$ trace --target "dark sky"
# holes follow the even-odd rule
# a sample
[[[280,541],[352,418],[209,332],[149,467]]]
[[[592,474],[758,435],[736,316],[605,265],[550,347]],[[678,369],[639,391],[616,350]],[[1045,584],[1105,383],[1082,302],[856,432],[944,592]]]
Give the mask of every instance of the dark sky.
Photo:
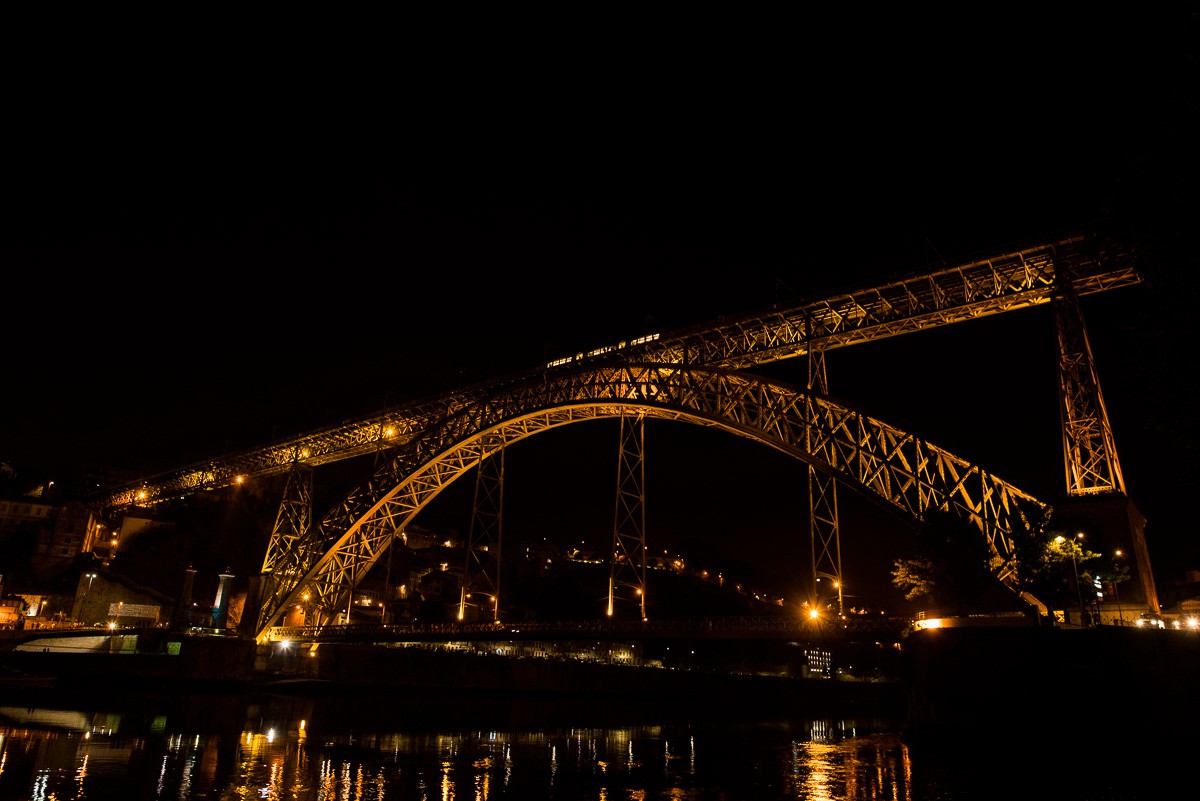
[[[281,37],[276,50],[229,36],[219,48],[168,41],[82,51],[62,39],[41,41],[39,68],[21,71],[9,101],[3,237],[5,362],[0,457],[26,475],[100,462],[151,474],[651,331],[663,331],[1044,241],[1098,222],[1134,237],[1153,269],[1147,284],[1084,301],[1130,493],[1147,517],[1151,549],[1164,579],[1200,563],[1187,497],[1195,470],[1191,345],[1195,255],[1182,241],[1195,227],[1196,20],[1176,12],[1082,14],[839,17],[682,21],[561,28],[557,37],[440,34],[356,43]],[[831,392],[900,428],[907,428],[1042,497],[1062,492],[1052,328],[1048,311],[1036,310],[830,354]],[[695,533],[717,542],[760,541],[774,565],[808,561],[804,531],[801,466],[728,436],[651,428],[650,537],[675,542]],[[616,431],[560,431],[510,453],[511,533],[611,532]],[[870,510],[846,505],[842,540],[883,526]]]

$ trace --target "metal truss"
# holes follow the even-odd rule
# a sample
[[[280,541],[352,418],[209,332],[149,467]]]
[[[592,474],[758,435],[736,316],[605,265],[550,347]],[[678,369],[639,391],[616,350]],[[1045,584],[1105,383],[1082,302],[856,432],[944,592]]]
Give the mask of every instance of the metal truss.
[[[254,478],[282,474],[297,462],[318,466],[405,444],[439,421],[494,394],[509,383],[528,381],[531,377],[610,361],[653,362],[741,369],[803,355],[811,349],[827,350],[1049,303],[1059,274],[1069,275],[1074,292],[1080,296],[1141,283],[1132,251],[1088,236],[1077,236],[794,306],[724,322],[607,346],[568,357],[523,373],[397,407],[366,418],[310,432],[270,446],[218,457],[105,491],[86,500],[101,509],[116,511],[131,506],[146,506],[201,491],[226,487]]]
[[[1063,428],[1063,444],[1067,494],[1072,497],[1118,492],[1124,494],[1125,488],[1114,440],[1082,314],[1070,280],[1064,277],[1060,281],[1053,308],[1059,351],[1058,367],[1060,408]]]
[[[641,620],[646,620],[647,572],[645,525],[645,495],[644,488],[645,466],[645,416],[622,413],[620,417],[617,488],[612,547],[610,553],[610,577],[606,615],[610,617],[619,616],[619,608],[635,607]]]
[[[1114,437],[1078,297],[1068,276],[1063,275],[1060,280],[1053,304],[1055,325],[1059,351],[1058,370],[1063,452],[1067,495],[1073,498],[1116,495],[1127,497]],[[1152,611],[1159,612],[1159,603],[1140,512],[1127,517],[1139,577],[1147,603]]]
[[[982,528],[1002,575],[1008,569],[1010,524],[1020,493],[936,448],[823,398],[823,358],[828,350],[1053,302],[1059,340],[1064,452],[1069,496],[1123,494],[1124,486],[1077,298],[1141,282],[1132,251],[1099,238],[1077,236],[764,313],[606,346],[516,374],[298,436],[270,446],[214,458],[84,499],[107,513],[304,468],[308,469],[374,452],[385,457],[366,484],[348,497],[317,526],[311,526],[311,487],[289,485],[265,556],[259,631],[305,590],[327,616],[349,603],[352,588],[418,509],[466,470],[481,463],[507,443],[566,422],[632,413],[717,425],[784,449],[808,461],[814,578],[827,576],[841,587],[836,492],[839,481],[917,516],[938,504],[957,507]],[[769,391],[749,407],[736,393],[751,387],[783,387],[731,372],[803,355],[810,356],[810,374],[802,409],[779,415],[774,406],[782,395]],[[776,431],[751,422],[754,415],[796,428]],[[1139,562],[1146,555],[1138,526],[1134,526]],[[685,375],[698,396],[681,396]],[[626,395],[616,391],[617,375],[624,375]]]
[[[629,349],[626,359],[742,369],[804,355],[812,348],[828,350],[1050,303],[1059,274],[1069,274],[1077,293],[1082,295],[1140,283],[1131,252],[1119,246],[1080,236],[813,301],[796,307],[673,335],[665,335]]]
[[[826,603],[818,583],[824,579],[836,590],[837,612],[840,617],[844,614],[843,599],[844,588],[841,559],[837,496],[837,482],[833,476],[819,470],[810,462],[807,467],[807,475],[810,539],[812,556],[812,570],[811,609],[820,610]],[[823,349],[810,349],[808,355],[808,373],[806,399],[806,415],[810,420],[814,415],[813,393],[827,394],[827,375]],[[806,431],[806,451],[813,452],[815,430],[809,426]]]
[[[263,573],[272,573],[282,556],[304,541],[312,523],[313,491],[313,468],[296,462],[289,471],[262,568]]]
[[[258,639],[262,639],[284,611],[305,594],[327,620],[348,599],[354,587],[418,511],[464,473],[512,443],[562,425],[631,414],[720,428],[762,443],[807,462],[878,503],[918,522],[932,509],[948,509],[977,526],[991,549],[995,572],[1002,581],[1014,580],[1013,532],[1027,530],[1026,512],[1042,514],[1047,505],[965,460],[850,407],[781,383],[742,373],[662,364],[621,364],[578,368],[511,382],[471,404],[460,407],[398,447],[367,483],[353,491],[299,542],[277,559],[258,623]]]
[[[501,556],[503,512],[504,450],[502,445],[497,455],[487,459],[481,456],[477,466],[472,520],[469,532],[465,567],[458,614],[459,621],[480,619],[487,612],[494,623],[500,622]]]

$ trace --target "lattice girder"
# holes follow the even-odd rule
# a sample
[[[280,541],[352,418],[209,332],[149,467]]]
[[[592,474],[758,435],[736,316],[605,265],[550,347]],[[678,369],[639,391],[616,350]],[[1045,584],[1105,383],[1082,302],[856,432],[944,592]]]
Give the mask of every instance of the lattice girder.
[[[837,590],[838,616],[844,613],[844,582],[842,572],[840,546],[840,529],[837,498],[837,481],[828,473],[819,470],[810,462],[806,469],[812,577],[811,600],[814,609],[819,609],[823,602],[818,583],[823,578],[831,580]],[[806,420],[815,418],[814,395],[828,395],[828,382],[824,351],[809,347],[806,392]],[[815,431],[813,426],[806,426],[806,449],[810,454],[814,452]]]
[[[1019,501],[1044,509],[1047,505],[957,456],[828,398],[749,374],[657,364],[628,364],[579,369],[508,384],[470,406],[462,407],[409,440],[361,487],[351,493],[310,530],[307,541],[282,558],[272,578],[280,582],[259,617],[259,636],[305,591],[324,609],[335,609],[413,517],[453,481],[504,446],[565,424],[630,414],[715,427],[758,441],[811,464],[871,499],[920,521],[930,509],[950,509],[974,523],[986,538],[1003,580],[1011,578],[1013,531],[1024,529]]]
[[[466,557],[459,602],[458,621],[468,620],[468,608],[473,609],[480,617],[487,611],[494,622],[500,622],[501,559],[503,530],[504,454],[502,447],[494,458],[482,458],[477,464],[473,512],[466,550]]]
[[[477,408],[481,400],[545,374],[561,379],[557,372],[615,359],[632,362],[654,362],[741,369],[808,354],[809,348],[827,350],[1049,303],[1053,298],[1055,278],[1064,270],[1078,296],[1134,285],[1141,282],[1131,251],[1087,237],[1078,236],[961,265],[730,322],[703,326],[640,343],[622,343],[593,357],[582,354],[566,361],[566,367],[546,367],[387,410],[375,415],[308,433],[270,446],[210,459],[111,490],[91,501],[105,510],[148,505],[199,491],[230,486],[239,479],[284,474],[297,460],[314,467],[370,453],[381,447],[398,447],[461,409]]]
[[[645,415],[622,414],[620,418],[617,487],[612,544],[609,561],[610,575],[606,615],[612,617],[632,606],[636,607],[641,618],[646,619],[647,588],[646,575],[647,568],[645,520]]]
[[[281,555],[295,548],[311,527],[312,519],[312,501],[313,471],[311,467],[295,463],[288,475],[283,494],[264,560],[262,572],[267,573],[273,572]]]
[[[810,347],[827,350],[1049,303],[1053,298],[1056,277],[1063,269],[1069,274],[1077,293],[1081,295],[1139,283],[1141,279],[1133,263],[1132,253],[1114,244],[1104,244],[1087,237],[1072,237],[1055,242],[843,294],[782,311],[708,327],[680,335],[669,335],[630,349],[629,359],[741,369],[807,354]]]
[[[1055,329],[1059,348],[1059,394],[1067,493],[1074,497],[1097,494],[1125,493],[1123,476],[1088,336],[1076,295],[1069,281],[1060,282],[1054,304]]]

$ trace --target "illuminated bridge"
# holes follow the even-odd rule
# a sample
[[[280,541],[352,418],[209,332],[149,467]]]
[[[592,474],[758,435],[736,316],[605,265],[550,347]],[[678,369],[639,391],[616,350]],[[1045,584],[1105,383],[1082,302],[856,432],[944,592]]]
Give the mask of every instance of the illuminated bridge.
[[[789,454],[807,465],[813,578],[842,586],[837,495],[839,485],[918,522],[931,510],[947,510],[974,524],[990,549],[995,574],[1016,592],[1014,536],[1048,513],[1051,505],[933,444],[828,397],[824,355],[831,350],[1041,305],[1053,308],[1056,336],[1066,498],[1115,503],[1149,608],[1159,610],[1139,514],[1127,495],[1078,298],[1141,282],[1134,253],[1118,244],[1087,233],[742,318],[624,341],[550,362],[536,368],[299,436],[270,446],[211,459],[106,492],[96,503],[111,513],[267,476],[286,475],[286,484],[256,587],[255,636],[262,642],[300,610],[305,623],[320,628],[338,620],[359,582],[434,497],[469,472],[474,472],[477,498],[462,580],[459,621],[503,626],[499,563],[504,453],[506,446],[565,424],[608,418],[620,419],[620,464],[608,594],[608,615],[645,617],[647,556],[642,482],[643,422],[659,419],[720,429]],[[377,464],[372,476],[317,519],[312,508],[313,471],[324,465],[374,453]],[[754,367],[797,357],[808,360],[805,386],[793,386],[756,375]]]

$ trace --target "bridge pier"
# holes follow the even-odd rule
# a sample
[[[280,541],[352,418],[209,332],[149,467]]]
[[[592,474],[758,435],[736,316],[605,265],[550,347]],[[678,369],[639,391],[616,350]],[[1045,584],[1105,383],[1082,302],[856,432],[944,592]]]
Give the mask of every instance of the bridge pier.
[[[1068,531],[1085,533],[1084,545],[1088,550],[1100,553],[1106,562],[1113,559],[1116,552],[1121,551],[1131,571],[1130,580],[1121,584],[1117,591],[1121,601],[1135,619],[1142,611],[1161,612],[1144,533],[1145,519],[1132,501],[1125,495],[1118,493],[1100,496],[1087,496],[1069,499],[1057,506],[1058,522]]]

